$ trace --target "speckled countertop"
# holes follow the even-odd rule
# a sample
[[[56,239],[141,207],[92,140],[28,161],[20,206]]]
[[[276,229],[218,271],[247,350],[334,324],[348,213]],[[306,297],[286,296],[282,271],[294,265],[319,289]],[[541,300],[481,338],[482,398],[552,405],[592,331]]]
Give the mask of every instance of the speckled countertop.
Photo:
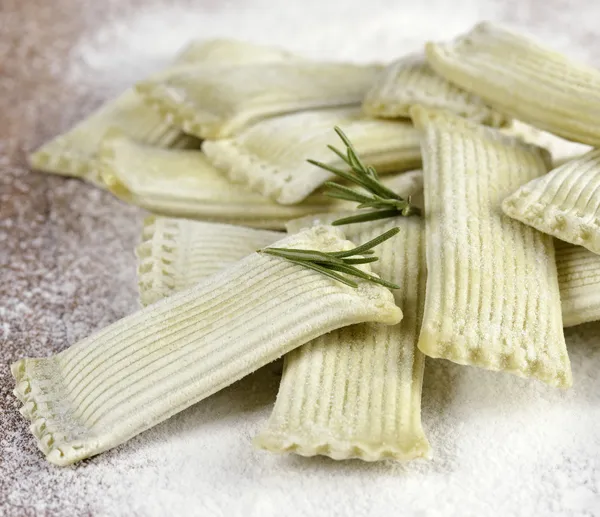
[[[338,463],[325,459],[279,458],[251,450],[251,439],[267,416],[277,390],[277,369],[264,369],[123,446],[73,468],[60,469],[47,464],[36,449],[23,418],[19,415],[8,365],[22,356],[44,356],[61,350],[99,328],[137,309],[134,249],[143,213],[80,181],[31,172],[26,165],[25,154],[74,123],[124,86],[110,81],[99,68],[81,64],[76,75],[68,72],[86,35],[117,22],[155,14],[153,23],[159,23],[167,2],[135,0],[1,0],[0,15],[0,516],[57,515],[328,515],[518,515],[600,515],[600,336],[600,325],[579,326],[567,332],[576,386],[568,393],[559,393],[534,383],[442,362],[428,363],[423,399],[423,420],[435,451],[434,461],[403,466]],[[600,65],[598,21],[600,13],[593,0],[426,1],[421,3],[378,0],[367,2],[268,2],[261,0],[168,1],[174,13],[194,12],[195,20],[206,20],[195,36],[223,34],[276,43],[310,55],[388,59],[394,57],[396,42],[405,43],[402,32],[412,25],[410,44],[419,36],[418,27],[423,26],[423,39],[443,30],[450,15],[454,23],[464,14],[466,27],[483,15],[523,25],[565,50]],[[183,457],[179,452],[187,443],[190,451]],[[163,23],[179,23],[174,14]]]

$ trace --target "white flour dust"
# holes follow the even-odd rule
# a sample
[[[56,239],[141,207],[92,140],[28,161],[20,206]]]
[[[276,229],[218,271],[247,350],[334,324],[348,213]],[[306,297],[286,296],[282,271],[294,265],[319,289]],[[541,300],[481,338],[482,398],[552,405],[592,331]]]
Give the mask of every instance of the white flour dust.
[[[236,2],[214,2],[216,7],[203,9],[196,6],[159,6],[142,10],[132,18],[119,19],[86,35],[73,50],[73,65],[69,73],[74,80],[93,80],[100,86],[126,86],[161,67],[191,40],[216,37],[231,37],[241,40],[280,46],[308,57],[324,60],[341,59],[360,62],[371,61],[389,61],[408,51],[418,49],[427,38],[447,38],[466,30],[478,20],[497,17],[499,11],[492,2],[430,0],[426,6],[416,3],[375,0],[368,2],[319,2],[314,0],[302,2],[286,2],[284,8],[277,8],[271,0],[240,1]]]

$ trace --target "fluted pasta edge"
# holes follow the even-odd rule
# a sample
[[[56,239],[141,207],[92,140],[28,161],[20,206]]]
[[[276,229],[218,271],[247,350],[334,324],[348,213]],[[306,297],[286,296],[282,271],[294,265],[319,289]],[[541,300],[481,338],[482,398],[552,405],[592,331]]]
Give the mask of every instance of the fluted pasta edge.
[[[428,357],[446,359],[459,364],[478,367],[493,371],[500,371],[510,373],[520,377],[533,377],[551,386],[562,388],[568,388],[572,386],[572,377],[570,368],[558,367],[553,367],[541,361],[529,361],[515,348],[516,352],[499,354],[483,348],[475,348],[468,345],[467,340],[464,336],[453,336],[451,341],[445,338],[442,332],[433,328],[424,326],[419,337],[418,346],[419,350]],[[563,362],[569,363],[568,357]]]
[[[506,215],[540,231],[576,245],[582,246],[597,254],[600,254],[600,218],[590,222],[579,216],[571,210],[563,210],[555,206],[549,206],[544,203],[530,200],[528,191],[521,189],[505,199],[502,204],[502,210]]]
[[[36,359],[21,359],[11,365],[11,372],[15,380],[15,387],[13,393],[22,405],[19,411],[25,419],[30,422],[30,430],[35,439],[36,445],[50,463],[60,466],[65,466],[78,460],[69,459],[79,454],[83,446],[79,446],[76,441],[67,441],[56,424],[55,420],[44,416],[50,412],[47,407],[48,403],[41,400],[38,394],[43,392],[43,385],[29,372],[29,364]]]
[[[379,461],[387,459],[399,461],[407,461],[419,458],[429,459],[431,454],[429,443],[424,435],[418,439],[409,448],[388,444],[371,444],[365,441],[345,441],[332,438],[324,439],[319,443],[302,435],[279,434],[271,431],[265,431],[254,438],[253,445],[257,448],[280,454],[293,453],[306,457],[317,456],[326,456],[336,460],[358,459],[369,462]]]
[[[144,220],[141,241],[136,248],[135,253],[138,259],[138,266],[137,270],[139,295],[142,306],[149,305],[176,292],[175,279],[178,270],[175,265],[176,251],[178,246],[179,226],[177,220],[153,216],[149,216]]]

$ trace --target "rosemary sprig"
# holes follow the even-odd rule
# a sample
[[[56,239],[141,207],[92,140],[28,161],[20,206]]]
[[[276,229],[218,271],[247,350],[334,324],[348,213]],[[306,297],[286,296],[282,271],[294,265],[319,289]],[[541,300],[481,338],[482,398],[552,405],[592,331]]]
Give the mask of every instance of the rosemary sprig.
[[[340,128],[336,126],[334,129],[346,147],[345,154],[333,146],[328,145],[329,149],[335,153],[351,170],[345,171],[315,160],[306,160],[311,164],[328,171],[362,188],[365,192],[360,192],[334,182],[325,182],[326,189],[325,194],[330,197],[359,203],[357,209],[370,208],[374,210],[334,221],[332,225],[342,225],[383,219],[400,215],[404,216],[417,215],[421,213],[419,208],[411,204],[411,198],[405,199],[395,193],[380,182],[379,177],[374,167],[365,165],[359,157],[352,143]]]
[[[379,258],[374,256],[368,257],[362,255],[372,255],[374,247],[391,238],[399,232],[399,228],[393,228],[368,242],[351,250],[335,252],[323,252],[315,250],[280,248],[269,247],[258,250],[258,252],[278,257],[319,272],[324,275],[341,282],[356,289],[359,285],[347,276],[353,276],[393,289],[399,289],[399,286],[358,269],[354,265],[376,262]]]

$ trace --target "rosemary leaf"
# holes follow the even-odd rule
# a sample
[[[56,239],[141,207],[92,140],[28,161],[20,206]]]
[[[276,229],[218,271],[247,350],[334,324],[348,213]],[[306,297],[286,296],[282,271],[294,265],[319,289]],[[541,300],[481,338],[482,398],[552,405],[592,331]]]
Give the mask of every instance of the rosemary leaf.
[[[406,201],[385,200],[375,199],[377,200],[366,202],[361,203],[356,207],[360,209],[365,208],[387,209],[394,208],[397,210],[401,210],[407,205]]]
[[[374,276],[370,275],[359,269],[351,266],[339,265],[331,265],[329,269],[334,271],[338,271],[344,273],[375,283],[382,285],[391,289],[398,289],[401,288],[397,285]]]
[[[326,182],[325,186],[329,188],[330,195],[334,193],[343,193],[347,195],[347,199],[350,200],[362,203],[368,203],[372,201],[372,199],[365,195],[352,189],[342,185],[332,182]]]
[[[329,192],[328,191],[327,196],[331,198],[345,200],[345,201],[358,202],[357,200],[344,194],[340,193],[333,192]]]
[[[294,260],[288,260],[291,262],[316,271],[324,275],[333,279],[341,282],[349,286],[354,288],[358,288],[358,284],[342,275],[324,267],[309,262]]]
[[[346,172],[324,163],[316,160],[308,159],[307,162],[318,167],[329,171],[330,172],[350,181],[355,181],[353,177],[350,173]]]
[[[373,248],[391,238],[399,232],[399,228],[392,228],[381,235],[362,245],[349,250],[334,252],[324,252],[313,250],[286,248],[262,248],[258,252],[274,256],[311,269],[354,288],[359,287],[357,283],[349,279],[346,275],[354,276],[393,289],[399,289],[397,285],[369,274],[354,266],[375,262],[380,259],[375,256],[364,257],[373,253]]]
[[[325,182],[326,189],[325,194],[330,197],[359,203],[358,209],[370,208],[378,210],[334,221],[333,225],[342,225],[375,220],[402,215],[403,216],[420,215],[420,210],[412,205],[410,198],[406,200],[384,185],[380,180],[376,169],[370,165],[366,166],[361,160],[352,143],[342,130],[336,126],[334,130],[346,147],[346,154],[331,145],[326,146],[335,154],[350,168],[349,172],[313,159],[306,160],[311,164],[328,171],[341,178],[364,189],[366,193],[358,192],[351,188],[332,182]]]
[[[346,155],[345,155],[335,147],[331,145],[327,145],[328,148],[333,152],[339,156],[347,165],[351,166],[351,162],[350,164]]]
[[[379,176],[375,168],[371,166],[368,166],[367,169],[370,174],[376,179],[379,179]]]
[[[398,211],[395,209],[390,209],[386,210],[373,211],[364,213],[339,219],[332,222],[332,226],[340,226],[350,224],[372,221],[394,217],[398,215]]]
[[[339,264],[343,265],[343,261],[338,258],[334,257],[318,251],[297,249],[277,248],[265,248],[259,252],[292,260],[300,260],[321,263]]]
[[[381,235],[351,250],[344,251],[340,252],[333,252],[329,253],[332,257],[343,258],[361,254],[365,251],[367,251],[388,240],[394,236],[399,233],[400,229],[396,227],[389,230],[385,232]]]
[[[377,261],[380,259],[377,257],[365,257],[363,258],[348,258],[344,260],[345,264],[350,264],[354,265],[361,264],[372,263]]]
[[[354,146],[349,139],[341,129],[337,125],[334,130],[346,146],[347,148],[348,155],[350,162],[355,164],[358,169],[364,169],[365,167],[355,150]]]

